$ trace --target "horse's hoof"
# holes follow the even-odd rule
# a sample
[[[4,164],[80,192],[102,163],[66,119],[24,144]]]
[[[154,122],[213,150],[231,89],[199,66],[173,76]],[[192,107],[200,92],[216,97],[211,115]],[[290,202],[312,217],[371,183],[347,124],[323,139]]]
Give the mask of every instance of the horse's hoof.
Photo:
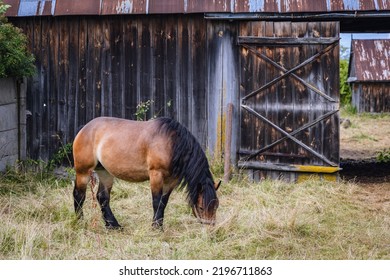
[[[106,228],[109,230],[115,230],[122,231],[123,229],[123,227],[119,225],[106,225]]]
[[[152,226],[153,229],[163,231],[163,225],[159,223],[155,222],[154,223],[153,221]]]

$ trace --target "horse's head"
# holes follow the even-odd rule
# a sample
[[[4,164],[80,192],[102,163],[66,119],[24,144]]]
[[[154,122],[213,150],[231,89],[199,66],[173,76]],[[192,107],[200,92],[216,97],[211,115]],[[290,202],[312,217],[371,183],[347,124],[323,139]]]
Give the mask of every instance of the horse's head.
[[[192,205],[192,210],[195,217],[197,217],[199,221],[203,224],[215,225],[216,216],[216,212],[219,205],[219,201],[217,197],[216,192],[221,184],[220,180],[219,183],[215,183],[210,189],[210,186],[202,186],[202,191],[199,193],[196,204]]]

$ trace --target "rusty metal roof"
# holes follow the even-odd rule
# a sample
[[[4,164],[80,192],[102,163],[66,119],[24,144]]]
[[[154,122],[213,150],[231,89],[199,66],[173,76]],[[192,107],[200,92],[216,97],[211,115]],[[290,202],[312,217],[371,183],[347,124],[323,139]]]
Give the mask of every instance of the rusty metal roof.
[[[367,81],[390,81],[390,40],[386,39],[377,39],[373,40],[352,40],[349,75],[348,82]]]
[[[180,14],[187,13],[297,13],[314,12],[323,13],[346,12],[365,12],[370,11],[377,12],[390,10],[390,0],[278,0],[216,0],[212,1],[208,0],[81,0],[4,0],[4,4],[10,4],[12,7],[8,10],[6,15],[10,17],[25,16],[39,16],[50,15],[54,16],[73,15],[104,15],[127,14],[155,14],[176,13]]]

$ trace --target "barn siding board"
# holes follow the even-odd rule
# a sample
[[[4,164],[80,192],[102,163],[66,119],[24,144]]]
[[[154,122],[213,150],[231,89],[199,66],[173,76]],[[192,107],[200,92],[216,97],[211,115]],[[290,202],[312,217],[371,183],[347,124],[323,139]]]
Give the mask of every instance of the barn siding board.
[[[59,38],[60,36],[59,51],[59,70],[58,75],[63,78],[58,80],[58,84],[59,108],[57,120],[58,124],[58,129],[60,133],[62,143],[66,143],[69,141],[67,133],[68,127],[68,102],[67,104],[68,96],[69,80],[64,77],[69,77],[69,43],[68,22],[64,20],[61,20],[60,24]]]

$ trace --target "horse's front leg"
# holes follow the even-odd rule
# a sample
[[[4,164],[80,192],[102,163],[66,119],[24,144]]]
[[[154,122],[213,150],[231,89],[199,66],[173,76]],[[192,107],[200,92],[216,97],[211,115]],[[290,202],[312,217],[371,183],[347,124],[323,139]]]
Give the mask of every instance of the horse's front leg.
[[[158,229],[162,229],[163,225],[164,214],[165,208],[168,202],[171,193],[171,189],[164,193],[163,182],[163,177],[161,172],[155,171],[149,171],[150,178],[150,182],[152,195],[152,201],[154,213],[152,226]]]
[[[76,178],[74,184],[73,196],[74,200],[74,207],[77,218],[79,219],[83,217],[83,213],[82,208],[86,197],[86,193],[87,185],[89,181],[89,175],[87,174],[76,173]]]

